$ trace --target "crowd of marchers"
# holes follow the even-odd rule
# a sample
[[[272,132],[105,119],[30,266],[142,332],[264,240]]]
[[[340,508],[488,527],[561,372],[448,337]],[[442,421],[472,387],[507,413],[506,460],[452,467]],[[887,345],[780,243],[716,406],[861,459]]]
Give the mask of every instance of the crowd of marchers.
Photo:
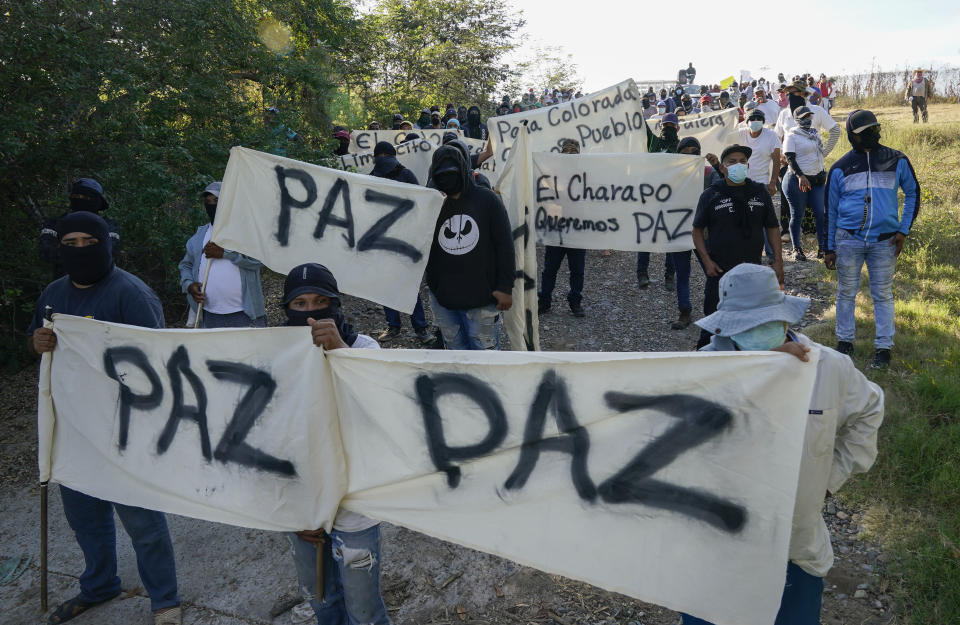
[[[701,329],[698,350],[783,351],[805,361],[812,345],[820,350],[809,421],[803,458],[779,623],[818,624],[824,577],[834,561],[828,532],[819,511],[824,496],[839,489],[851,474],[869,469],[877,453],[876,436],[883,414],[883,392],[852,365],[856,299],[863,264],[869,271],[875,323],[874,367],[888,367],[895,338],[893,283],[897,260],[919,210],[920,188],[907,156],[881,143],[881,124],[871,111],[855,110],[842,121],[852,148],[827,171],[823,159],[835,148],[842,128],[829,114],[832,82],[819,87],[811,76],[773,86],[763,79],[693,101],[686,89],[697,75],[691,64],[674,94],[646,92],[643,102],[649,152],[703,156],[705,175],[693,223],[694,264],[689,250],[665,255],[664,280],[676,292],[679,314],[672,327],[680,330],[695,322]],[[457,350],[499,350],[503,314],[513,306],[515,254],[506,206],[476,168],[489,153],[471,155],[460,136],[487,140],[479,107],[424,108],[415,124],[397,114],[393,127],[413,133],[428,127],[451,129],[434,153],[427,184],[445,197],[434,230],[425,276],[436,337],[419,298],[410,322],[424,345]],[[53,279],[40,296],[29,331],[29,348],[37,354],[57,350],[57,335],[44,324],[44,310],[151,328],[166,327],[160,300],[150,286],[115,264],[122,238],[116,223],[109,219],[108,195],[94,178],[80,178],[72,185],[65,214],[45,224],[40,236],[40,252],[51,265]],[[115,547],[114,511],[130,535],[157,625],[178,625],[182,620],[173,545],[162,513],[107,501],[61,486],[64,512],[86,560],[77,595],[64,600],[49,616],[49,623],[63,623],[121,594]],[[287,535],[305,603],[300,608],[321,624],[390,623],[380,588],[381,547],[379,521],[341,509],[330,532],[309,528]],[[199,193],[198,204],[208,218],[186,242],[179,268],[181,286],[190,308],[189,328],[266,327],[267,319],[259,260],[222,247],[210,239],[222,185],[213,181]],[[287,325],[309,326],[311,343],[326,349],[377,348],[401,334],[400,313],[386,310],[387,329],[378,340],[357,332],[343,313],[336,277],[321,263],[309,262],[292,269],[285,278],[281,305]],[[815,216],[818,253],[828,269],[838,271],[835,348],[816,344],[795,329],[810,301],[783,293],[782,235],[787,232],[795,261],[806,259],[799,225],[808,207]],[[539,279],[539,314],[550,314],[557,275],[565,257],[570,273],[568,301],[572,323],[584,315],[584,250],[547,246]],[[678,137],[680,116],[736,105],[743,110],[737,141],[718,154],[702,154],[697,139]],[[395,145],[381,141],[376,147],[372,175],[414,185],[421,182],[397,160]],[[695,265],[706,275],[702,318],[693,321],[689,277]],[[524,93],[526,106],[551,106],[580,94],[557,90],[537,96]],[[637,297],[649,287],[650,253],[637,254]],[[780,192],[789,211],[789,224],[783,224],[772,198]],[[574,159],[581,146],[575,139],[564,139],[559,150]],[[317,558],[325,574],[318,588]],[[685,624],[707,622],[684,614]]]

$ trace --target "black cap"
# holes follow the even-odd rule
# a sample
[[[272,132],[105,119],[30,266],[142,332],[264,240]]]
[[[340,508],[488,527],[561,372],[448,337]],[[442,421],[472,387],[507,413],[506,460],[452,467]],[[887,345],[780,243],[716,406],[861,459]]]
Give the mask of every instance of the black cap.
[[[846,123],[846,129],[850,132],[857,134],[870,127],[880,125],[874,113],[868,110],[855,110],[849,114]]]
[[[689,136],[680,140],[677,147],[677,151],[678,153],[687,148],[692,147],[696,147],[696,153],[698,156],[701,152],[701,144],[695,137]]]
[[[449,143],[458,139],[458,135],[451,131],[447,131],[442,136],[442,145],[445,145]]]
[[[810,108],[806,106],[799,106],[792,111],[794,119],[799,119],[807,116],[813,114]]]
[[[283,302],[286,307],[297,296],[308,293],[314,293],[325,296],[338,299],[340,296],[337,283],[332,273],[328,268],[317,263],[306,263],[293,268],[288,274],[284,282],[284,291]]]
[[[754,108],[750,113],[747,118],[749,122],[749,120],[758,119],[761,121],[765,121],[765,115],[763,111],[758,108]]]
[[[383,155],[396,156],[397,153],[395,147],[390,143],[386,141],[380,141],[375,145],[374,152],[375,156]]]
[[[420,139],[420,135],[414,132],[410,132],[405,135],[404,136],[404,141],[408,141],[416,139]]]
[[[748,160],[752,154],[752,149],[749,147],[735,144],[725,148],[722,153],[720,158],[721,162],[725,160],[728,155],[734,153],[743,153]]]

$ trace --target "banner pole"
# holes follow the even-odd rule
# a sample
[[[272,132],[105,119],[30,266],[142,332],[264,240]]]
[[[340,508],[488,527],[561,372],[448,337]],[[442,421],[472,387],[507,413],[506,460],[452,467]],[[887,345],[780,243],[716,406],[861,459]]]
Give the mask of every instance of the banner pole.
[[[204,276],[201,286],[201,294],[205,294],[205,290],[209,275],[211,265],[213,260],[208,257],[205,269]],[[198,306],[194,328],[195,329],[199,328],[203,310],[203,301]]]
[[[48,493],[48,482],[45,481],[40,483],[40,524],[41,528],[40,557],[40,593],[41,607],[42,611],[46,612],[48,605]]]

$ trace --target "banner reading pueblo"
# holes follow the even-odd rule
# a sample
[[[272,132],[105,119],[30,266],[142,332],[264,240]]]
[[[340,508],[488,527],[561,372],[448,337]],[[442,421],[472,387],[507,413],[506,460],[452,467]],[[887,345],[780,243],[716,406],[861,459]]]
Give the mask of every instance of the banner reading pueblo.
[[[627,251],[673,252],[692,249],[692,222],[703,186],[704,160],[701,156],[665,154],[601,154],[577,155],[534,153],[533,159],[534,226],[539,240],[548,245],[585,249],[611,249]]]
[[[569,138],[578,140],[583,153],[596,152],[613,153],[646,152],[648,139],[639,92],[632,78],[615,85],[583,97],[549,107],[516,114],[490,118],[487,123],[490,139],[493,143],[494,156],[481,165],[480,169],[495,185],[509,156],[510,148],[525,125],[530,136],[530,148],[532,152],[559,152],[562,139]]]
[[[343,349],[326,352],[313,346],[307,328],[233,329],[201,331],[151,330],[54,314],[58,344],[41,369],[39,408],[40,446],[40,476],[104,499],[219,522],[280,531],[327,527],[346,484],[350,491],[340,506],[435,536],[728,625],[770,625],[780,603],[808,409],[817,366],[817,350],[806,364],[789,355],[769,352],[649,354],[623,353],[467,352]]]
[[[316,262],[326,265],[335,275],[342,292],[370,300],[409,314],[413,313],[443,196],[435,190],[360,174],[327,168],[234,146],[227,165],[211,240],[226,249],[237,251],[259,260],[271,269],[282,274],[303,263]]]

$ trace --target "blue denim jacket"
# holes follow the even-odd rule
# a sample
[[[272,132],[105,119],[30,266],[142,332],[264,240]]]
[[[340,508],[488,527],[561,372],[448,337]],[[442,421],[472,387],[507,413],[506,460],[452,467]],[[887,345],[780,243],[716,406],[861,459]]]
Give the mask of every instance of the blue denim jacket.
[[[224,250],[223,258],[232,261],[240,270],[242,294],[243,312],[252,319],[256,319],[265,315],[265,307],[260,276],[261,262],[230,250]],[[182,292],[186,293],[189,286],[195,282],[201,282],[200,270],[203,241],[211,224],[201,225],[195,234],[186,242],[186,254],[178,265],[180,273],[181,287]],[[192,296],[187,295],[187,300],[191,310],[196,311],[197,305]]]

